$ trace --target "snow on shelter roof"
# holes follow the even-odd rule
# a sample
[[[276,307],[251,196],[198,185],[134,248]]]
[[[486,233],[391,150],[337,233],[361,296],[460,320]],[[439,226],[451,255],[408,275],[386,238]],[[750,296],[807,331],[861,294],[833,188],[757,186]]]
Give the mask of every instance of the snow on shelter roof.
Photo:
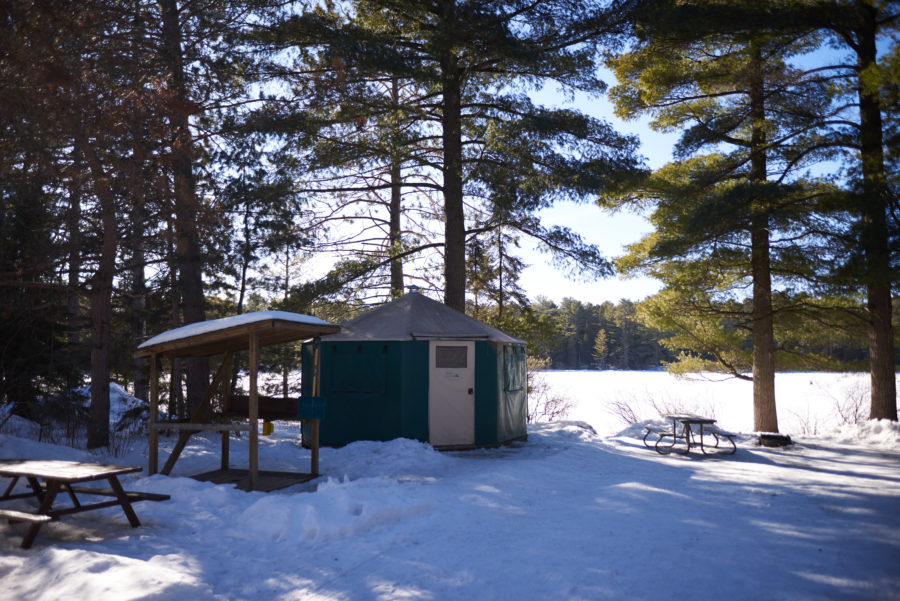
[[[137,347],[136,356],[147,356],[155,354],[164,354],[170,356],[207,356],[249,348],[249,335],[254,332],[259,336],[260,346],[289,342],[339,332],[341,327],[312,316],[282,311],[260,311],[194,323],[164,332],[147,340]]]
[[[397,299],[341,324],[341,332],[322,337],[322,341],[390,341],[443,339],[466,340],[484,340],[509,343],[524,344],[524,341],[478,321],[444,304],[431,299],[417,292],[411,292]]]

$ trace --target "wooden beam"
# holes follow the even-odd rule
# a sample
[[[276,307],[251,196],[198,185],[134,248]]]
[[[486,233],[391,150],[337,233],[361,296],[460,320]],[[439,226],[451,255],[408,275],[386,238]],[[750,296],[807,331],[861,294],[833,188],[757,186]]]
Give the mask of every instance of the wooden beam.
[[[150,384],[149,417],[148,454],[148,475],[156,474],[158,470],[158,432],[153,426],[158,422],[159,382],[158,355],[154,353],[149,357],[150,365]]]
[[[161,472],[164,475],[169,475],[176,462],[192,434],[205,428],[195,428],[201,422],[202,416],[208,407],[214,395],[216,389],[220,384],[226,372],[226,366],[230,364],[232,353],[228,352],[226,355],[204,397],[198,405],[189,422],[195,425],[193,431],[180,428],[174,428],[180,430],[179,438],[172,452],[168,458]]]
[[[250,384],[248,407],[248,415],[250,428],[249,435],[249,490],[254,490],[257,484],[258,472],[258,384],[259,340],[257,332],[250,332],[249,337],[249,372]]]
[[[201,431],[217,431],[221,432],[244,431],[250,431],[250,426],[244,423],[238,424],[204,423],[196,422],[158,422],[150,426],[154,430],[170,430],[193,433]]]

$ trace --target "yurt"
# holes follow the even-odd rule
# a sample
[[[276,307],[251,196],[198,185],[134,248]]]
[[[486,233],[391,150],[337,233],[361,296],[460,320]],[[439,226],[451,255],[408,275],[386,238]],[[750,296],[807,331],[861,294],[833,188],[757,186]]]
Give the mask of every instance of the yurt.
[[[389,440],[402,437],[423,441],[447,450],[497,445],[526,438],[526,361],[525,342],[414,291],[341,324],[341,333],[327,335],[303,345],[304,355],[319,354],[319,394],[325,401],[325,413],[320,423],[320,442],[324,445],[341,445],[360,440]],[[311,395],[312,362],[303,357],[303,396]]]

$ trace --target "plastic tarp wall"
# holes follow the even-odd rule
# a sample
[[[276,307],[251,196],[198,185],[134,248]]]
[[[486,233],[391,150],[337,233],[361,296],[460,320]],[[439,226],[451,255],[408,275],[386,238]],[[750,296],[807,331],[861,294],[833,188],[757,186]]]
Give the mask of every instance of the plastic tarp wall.
[[[500,441],[506,441],[526,436],[527,408],[527,374],[526,351],[525,345],[504,345],[503,360],[503,383],[501,392],[502,396],[498,406],[498,430],[497,434]]]
[[[488,445],[506,442],[526,437],[527,406],[525,345],[493,342],[476,342],[476,445]]]

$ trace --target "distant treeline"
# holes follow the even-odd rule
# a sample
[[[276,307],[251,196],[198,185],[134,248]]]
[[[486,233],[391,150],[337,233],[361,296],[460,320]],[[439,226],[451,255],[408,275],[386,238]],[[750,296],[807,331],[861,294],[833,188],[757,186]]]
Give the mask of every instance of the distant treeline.
[[[522,320],[521,325],[527,325],[528,330],[514,332],[529,342],[529,354],[547,361],[547,367],[554,369],[607,369],[642,370],[659,368],[693,351],[671,345],[672,333],[646,325],[641,319],[637,304],[628,300],[593,304],[566,297],[558,304],[542,297],[530,304],[531,317]],[[864,329],[822,327],[812,336],[787,331],[781,334],[778,350],[782,356],[805,358],[806,364],[781,365],[784,370],[802,367],[826,370],[836,369],[867,370],[868,350]],[[508,319],[505,324],[496,324],[517,331],[517,325]],[[748,335],[746,345],[748,353],[751,345]],[[492,321],[489,315],[482,315],[487,321]]]
[[[558,323],[559,336],[543,355],[554,369],[612,369],[635,370],[658,368],[662,363],[675,359],[673,354],[659,342],[665,337],[664,333],[647,327],[638,321],[634,302],[623,300],[616,304],[605,302],[597,305],[567,298],[558,305],[548,300],[540,300],[532,305],[532,309],[538,314],[549,317]]]

